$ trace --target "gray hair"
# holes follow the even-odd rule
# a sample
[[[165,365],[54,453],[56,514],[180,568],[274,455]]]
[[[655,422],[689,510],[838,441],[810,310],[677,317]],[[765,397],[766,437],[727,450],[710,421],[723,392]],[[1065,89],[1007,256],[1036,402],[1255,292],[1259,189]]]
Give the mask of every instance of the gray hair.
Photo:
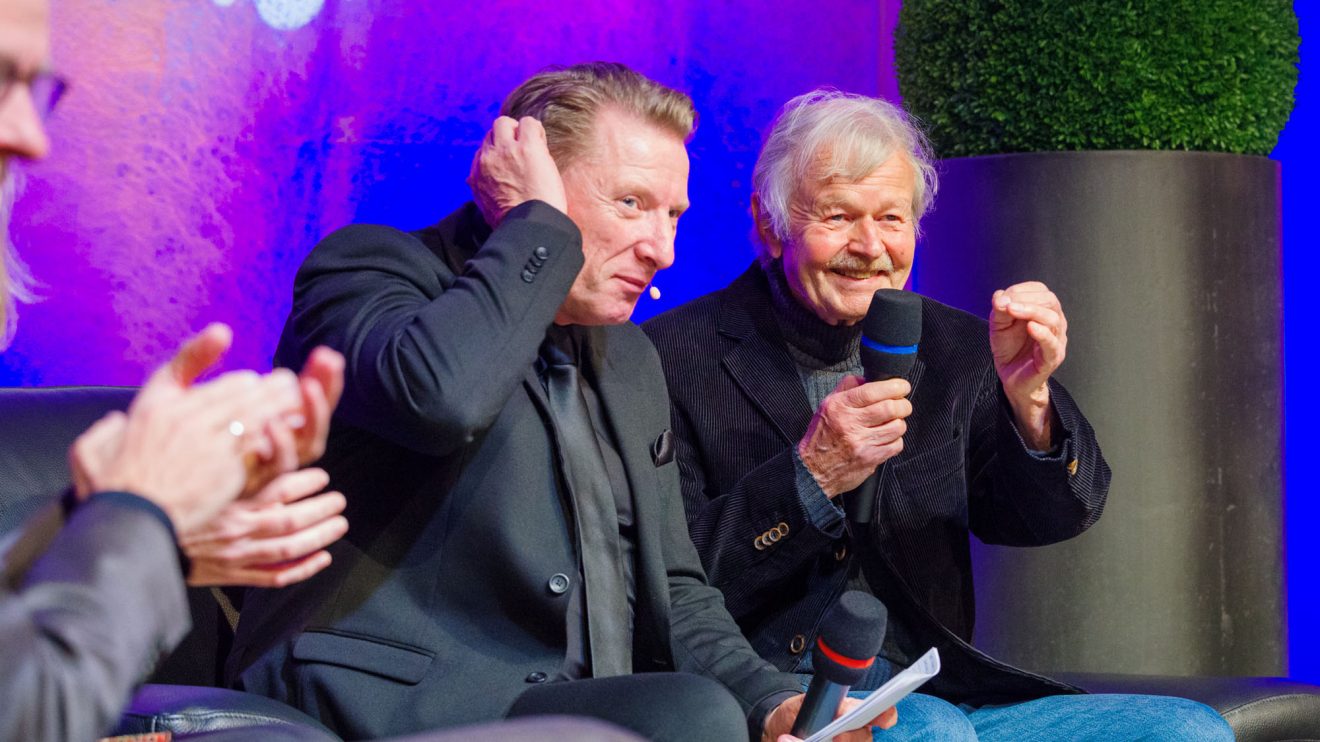
[[[14,250],[9,235],[9,223],[13,205],[21,186],[21,173],[17,172],[12,160],[7,164],[8,174],[0,188],[0,351],[9,346],[17,327],[17,303],[31,303],[37,299],[35,289],[36,283],[25,265]]]
[[[816,168],[822,156],[828,156],[823,178],[838,177],[853,181],[866,177],[897,151],[903,152],[914,172],[913,214],[918,230],[921,218],[931,206],[938,184],[931,147],[915,119],[898,106],[883,100],[830,89],[818,89],[791,99],[781,110],[758,157],[753,176],[756,197],[775,237],[784,241],[790,237],[789,208],[796,189]],[[758,247],[762,260],[768,259],[767,246]]]
[[[530,116],[542,122],[546,132],[548,149],[561,171],[584,151],[590,142],[596,115],[603,108],[616,107],[626,113],[634,115],[685,142],[691,137],[696,125],[696,113],[691,97],[654,81],[619,63],[593,62],[564,67],[551,67],[529,78],[509,94],[502,104],[501,114],[515,118]]]

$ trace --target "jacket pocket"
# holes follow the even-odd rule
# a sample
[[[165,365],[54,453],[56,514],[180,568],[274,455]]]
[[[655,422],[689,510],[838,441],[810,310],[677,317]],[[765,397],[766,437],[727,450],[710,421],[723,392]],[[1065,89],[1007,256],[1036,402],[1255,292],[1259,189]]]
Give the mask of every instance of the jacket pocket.
[[[905,519],[912,519],[911,526],[932,516],[966,522],[965,455],[961,439],[954,439],[896,465],[893,473],[900,496],[896,493],[890,505],[899,509]]]
[[[415,684],[421,681],[434,658],[433,653],[368,637],[321,631],[309,631],[302,634],[296,641],[293,648],[293,659],[304,662],[329,664],[372,674],[402,683]]]

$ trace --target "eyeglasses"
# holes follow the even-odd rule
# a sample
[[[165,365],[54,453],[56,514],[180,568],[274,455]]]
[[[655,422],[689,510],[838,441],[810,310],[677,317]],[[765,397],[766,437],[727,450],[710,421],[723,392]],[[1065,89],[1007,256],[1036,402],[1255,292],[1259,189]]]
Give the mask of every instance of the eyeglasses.
[[[46,71],[23,74],[11,60],[0,59],[0,103],[4,102],[20,83],[27,86],[38,115],[44,120],[50,115],[68,88],[68,83],[59,75]]]

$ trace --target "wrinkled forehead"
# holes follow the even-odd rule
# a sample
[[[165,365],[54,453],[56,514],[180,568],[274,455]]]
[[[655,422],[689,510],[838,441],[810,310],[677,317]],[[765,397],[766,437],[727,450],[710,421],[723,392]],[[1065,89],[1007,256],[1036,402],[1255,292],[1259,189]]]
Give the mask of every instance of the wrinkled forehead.
[[[49,61],[49,9],[47,0],[0,0],[0,61],[17,66],[22,71],[26,72],[39,70],[47,66]]]
[[[915,195],[915,171],[911,169],[906,152],[892,143],[885,143],[873,140],[845,138],[837,141],[827,143],[799,160],[798,172],[804,175],[798,179],[795,200],[802,204],[811,204],[822,191],[833,185],[857,183],[873,174],[897,154],[909,167],[904,170],[911,176],[911,191]]]

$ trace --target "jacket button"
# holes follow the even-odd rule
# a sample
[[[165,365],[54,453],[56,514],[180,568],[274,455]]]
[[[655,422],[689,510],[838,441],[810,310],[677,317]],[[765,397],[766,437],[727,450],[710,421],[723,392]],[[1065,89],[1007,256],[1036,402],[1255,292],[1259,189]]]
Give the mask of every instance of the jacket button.
[[[802,653],[806,646],[806,636],[799,634],[793,637],[789,645],[790,652],[795,655]]]
[[[840,545],[834,553],[834,557],[836,561],[842,561],[846,558],[847,554],[847,550],[846,545]]]
[[[550,253],[546,247],[542,246],[539,246],[534,249],[533,254],[535,257],[543,261],[547,259]]]
[[[521,274],[522,280],[527,283],[531,283],[534,281],[535,275],[531,270],[525,269]]]
[[[557,595],[562,595],[569,589],[570,581],[566,574],[558,573],[552,576],[548,582],[548,586],[551,592]]]
[[[539,671],[535,671],[528,674],[525,679],[525,682],[530,683],[542,683],[546,681],[547,677],[546,673]]]

